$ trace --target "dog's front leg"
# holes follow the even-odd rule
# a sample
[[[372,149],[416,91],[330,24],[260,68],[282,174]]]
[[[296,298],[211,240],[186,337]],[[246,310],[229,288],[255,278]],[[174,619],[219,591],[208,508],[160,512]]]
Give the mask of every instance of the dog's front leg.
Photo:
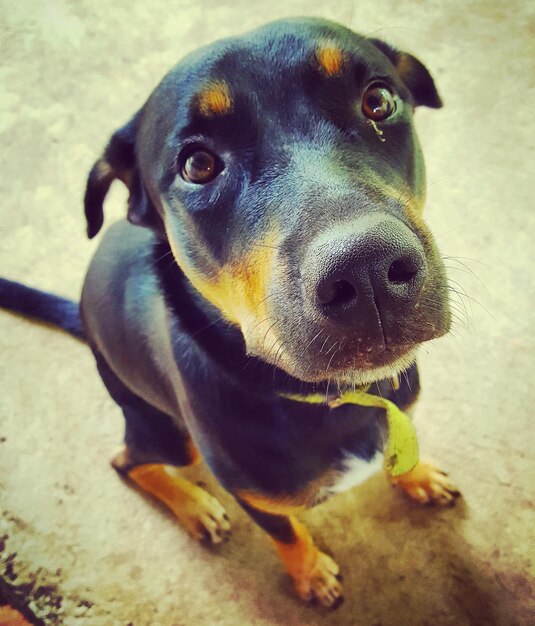
[[[268,533],[283,563],[286,570],[293,580],[294,586],[300,598],[306,601],[317,602],[326,607],[336,608],[343,602],[342,589],[340,581],[339,567],[333,559],[318,549],[305,526],[292,515],[287,516],[265,511],[252,506],[239,497],[238,502],[254,521]]]

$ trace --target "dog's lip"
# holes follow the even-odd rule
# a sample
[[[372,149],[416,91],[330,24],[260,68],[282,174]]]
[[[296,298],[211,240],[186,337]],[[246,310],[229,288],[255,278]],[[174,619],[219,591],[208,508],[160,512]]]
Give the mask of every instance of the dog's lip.
[[[415,348],[419,344],[411,343],[406,344],[386,345],[381,346],[377,349],[372,348],[364,352],[355,354],[352,359],[351,365],[353,369],[365,370],[374,369],[387,366],[405,355]]]
[[[329,368],[325,370],[313,370],[309,368],[303,368],[302,375],[297,377],[306,382],[319,383],[333,379],[344,380],[362,379],[366,384],[376,382],[394,376],[407,369],[414,360],[419,343],[406,344],[386,347],[379,351],[353,355],[351,360],[338,367]]]

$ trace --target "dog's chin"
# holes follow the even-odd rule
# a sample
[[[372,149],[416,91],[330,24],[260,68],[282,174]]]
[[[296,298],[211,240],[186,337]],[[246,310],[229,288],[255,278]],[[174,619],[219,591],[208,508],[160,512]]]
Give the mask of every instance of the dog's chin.
[[[355,363],[348,367],[331,367],[325,370],[312,368],[306,363],[302,363],[297,360],[291,360],[287,354],[278,360],[277,366],[285,371],[293,377],[307,383],[321,383],[331,381],[337,383],[339,387],[358,387],[368,385],[386,379],[395,377],[405,371],[415,362],[417,351],[417,345],[402,350],[398,349],[375,359],[368,357],[361,360],[355,359]]]
[[[343,370],[339,373],[335,373],[334,377],[340,387],[346,386],[353,387],[365,386],[382,380],[395,377],[407,370],[413,365],[416,359],[417,347],[411,349],[405,354],[395,359],[392,363],[385,365],[369,369],[365,369]]]

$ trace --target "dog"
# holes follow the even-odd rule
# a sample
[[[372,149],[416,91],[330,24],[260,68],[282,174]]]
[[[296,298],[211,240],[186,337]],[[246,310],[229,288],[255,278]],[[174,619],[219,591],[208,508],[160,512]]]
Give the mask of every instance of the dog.
[[[125,414],[125,443],[111,460],[114,468],[171,509],[187,532],[199,541],[218,545],[228,537],[231,522],[218,500],[180,475],[180,468],[204,459],[221,484],[271,539],[301,599],[333,608],[342,602],[341,576],[333,558],[319,550],[295,514],[361,482],[384,464],[390,480],[420,503],[452,504],[460,493],[441,470],[420,460],[407,413],[418,398],[419,383],[415,357],[419,345],[447,333],[450,326],[447,280],[439,252],[423,217],[425,172],[412,118],[416,106],[443,106],[430,73],[414,56],[320,18],[278,20],[242,36],[219,41],[185,57],[164,78],[138,113],[114,134],[89,174],[84,202],[88,237],[97,236],[104,222],[103,202],[114,179],[122,180],[129,192],[127,218],[107,229],[87,273],[80,305],[4,280],[0,285],[1,305],[56,324],[87,340],[106,388]]]

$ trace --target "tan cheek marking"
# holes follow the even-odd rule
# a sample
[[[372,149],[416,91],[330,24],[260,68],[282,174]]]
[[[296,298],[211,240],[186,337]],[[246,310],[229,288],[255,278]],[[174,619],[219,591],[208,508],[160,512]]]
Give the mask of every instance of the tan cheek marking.
[[[280,366],[284,368],[287,360],[284,348],[276,331],[273,319],[270,314],[270,300],[268,290],[271,277],[276,270],[275,265],[279,237],[276,232],[270,232],[261,240],[256,242],[251,252],[238,261],[223,267],[217,266],[216,261],[212,262],[211,276],[203,275],[194,268],[174,240],[172,229],[166,221],[166,230],[173,255],[179,265],[197,291],[220,311],[223,318],[239,327],[244,337],[248,353],[254,354],[272,362],[276,359]]]
[[[341,74],[345,61],[344,55],[340,49],[334,45],[327,43],[317,48],[316,55],[320,68],[327,76],[331,77],[336,76]]]
[[[213,278],[204,277],[190,267],[188,261],[177,247],[173,243],[172,237],[169,238],[174,255],[178,263],[194,286],[204,297],[220,310],[225,319],[240,326],[242,329],[267,316],[267,288],[276,252],[276,236],[271,234],[255,246],[252,251],[239,261],[215,270]]]
[[[222,81],[215,81],[210,83],[199,95],[197,104],[199,112],[206,117],[210,117],[216,115],[224,115],[228,113],[232,110],[232,101],[229,89],[226,83]]]

